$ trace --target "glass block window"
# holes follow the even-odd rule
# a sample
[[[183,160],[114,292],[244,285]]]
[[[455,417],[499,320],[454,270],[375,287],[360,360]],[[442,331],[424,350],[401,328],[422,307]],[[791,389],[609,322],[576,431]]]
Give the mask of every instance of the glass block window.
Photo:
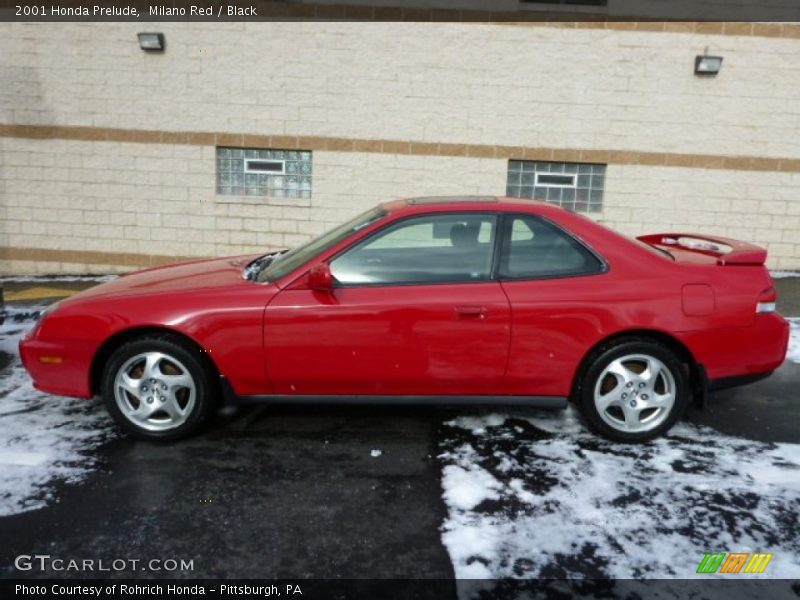
[[[312,184],[312,155],[311,151],[268,149],[251,149],[218,147],[216,152],[217,166],[217,194],[224,195],[257,196],[285,198],[311,198]]]
[[[507,197],[528,198],[550,202],[567,209],[579,212],[599,212],[602,208],[606,169],[606,165],[552,162],[510,160],[508,166]]]

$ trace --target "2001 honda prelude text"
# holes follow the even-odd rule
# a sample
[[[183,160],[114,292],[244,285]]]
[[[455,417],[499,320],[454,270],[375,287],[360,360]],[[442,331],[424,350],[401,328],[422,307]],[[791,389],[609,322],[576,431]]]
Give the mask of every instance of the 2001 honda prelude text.
[[[701,402],[714,389],[750,382],[768,375],[784,361],[789,335],[788,322],[775,312],[776,292],[765,264],[766,250],[734,240],[689,233],[664,233],[628,239],[584,217],[545,203],[494,197],[406,199],[379,206],[295,249],[265,255],[203,260],[143,270],[100,285],[50,307],[20,343],[21,357],[39,390],[86,399],[100,393],[118,424],[144,439],[177,439],[198,429],[221,398],[243,402],[382,402],[510,404],[559,407],[575,402],[592,430],[617,441],[644,442],[670,429],[690,401]]]

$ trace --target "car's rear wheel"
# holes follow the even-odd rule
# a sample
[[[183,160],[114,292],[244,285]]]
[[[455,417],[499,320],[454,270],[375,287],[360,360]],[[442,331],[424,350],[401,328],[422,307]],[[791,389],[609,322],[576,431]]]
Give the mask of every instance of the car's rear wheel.
[[[688,403],[690,394],[686,368],[670,349],[654,341],[643,339],[630,339],[600,349],[590,359],[578,391],[578,401],[581,411],[591,430],[615,441],[628,442],[644,442],[657,437],[671,428],[682,415]]]
[[[213,401],[214,389],[210,370],[200,353],[178,339],[170,336],[154,336],[140,338],[122,345],[109,357],[104,370],[101,385],[102,394],[109,411],[121,427],[138,438],[150,440],[175,440],[191,434],[208,418]]]

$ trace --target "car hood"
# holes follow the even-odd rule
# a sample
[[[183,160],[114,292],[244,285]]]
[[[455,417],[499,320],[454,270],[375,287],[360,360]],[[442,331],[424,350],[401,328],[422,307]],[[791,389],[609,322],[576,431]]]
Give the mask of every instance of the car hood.
[[[101,297],[165,293],[178,291],[183,292],[195,290],[228,287],[235,285],[251,285],[243,276],[243,268],[261,254],[248,255],[213,259],[206,259],[151,268],[124,275],[111,281],[89,289],[74,296],[69,300],[87,299]]]

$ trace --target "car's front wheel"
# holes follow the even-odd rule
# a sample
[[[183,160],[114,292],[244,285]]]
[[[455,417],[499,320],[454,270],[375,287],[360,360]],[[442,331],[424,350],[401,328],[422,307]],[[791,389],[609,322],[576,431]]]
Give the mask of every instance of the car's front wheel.
[[[645,339],[631,339],[602,348],[591,357],[578,391],[578,401],[582,414],[593,431],[615,441],[628,442],[644,442],[657,437],[671,428],[682,415],[688,403],[690,394],[687,374],[684,366],[671,350],[659,343]]]
[[[208,417],[213,401],[213,380],[209,369],[200,353],[178,339],[167,335],[140,338],[124,344],[112,353],[104,369],[101,385],[102,395],[111,414],[121,427],[138,438],[150,440],[175,440],[186,436],[195,431]]]

